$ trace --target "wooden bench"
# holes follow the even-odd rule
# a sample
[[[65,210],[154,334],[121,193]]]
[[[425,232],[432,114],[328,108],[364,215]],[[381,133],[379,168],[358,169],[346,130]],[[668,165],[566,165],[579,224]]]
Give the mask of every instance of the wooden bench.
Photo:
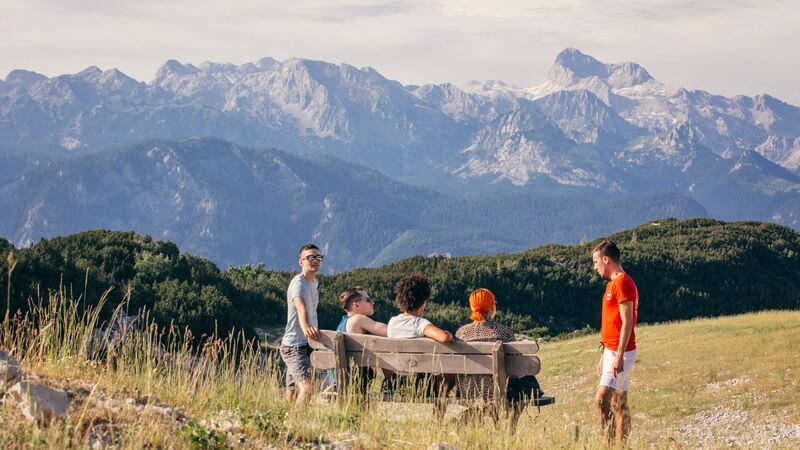
[[[320,330],[321,337],[318,341],[308,340],[312,348],[311,361],[314,368],[320,370],[334,369],[338,380],[346,380],[336,384],[340,399],[344,396],[348,378],[348,372],[351,367],[365,367],[387,369],[399,375],[426,374],[437,375],[492,375],[494,394],[498,407],[505,408],[508,377],[518,377],[538,374],[540,370],[540,360],[535,354],[539,348],[535,341],[495,342],[473,342],[455,341],[446,345],[427,338],[407,339],[392,339],[370,335],[348,334],[327,330]],[[532,398],[529,404],[540,406],[554,403],[554,397]],[[439,406],[443,415],[447,399]]]

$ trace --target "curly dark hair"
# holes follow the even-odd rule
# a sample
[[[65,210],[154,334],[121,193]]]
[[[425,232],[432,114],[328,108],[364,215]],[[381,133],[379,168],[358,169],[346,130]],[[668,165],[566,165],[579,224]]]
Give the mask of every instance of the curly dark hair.
[[[396,283],[395,288],[396,297],[395,302],[396,306],[403,312],[410,312],[418,309],[431,297],[431,288],[430,283],[427,277],[421,273],[415,272],[402,278]]]

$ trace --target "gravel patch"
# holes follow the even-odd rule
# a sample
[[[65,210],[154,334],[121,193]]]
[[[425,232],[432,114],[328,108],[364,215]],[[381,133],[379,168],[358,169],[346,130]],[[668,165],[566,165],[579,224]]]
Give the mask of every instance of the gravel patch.
[[[755,448],[776,448],[797,447],[789,444],[800,444],[800,424],[788,424],[777,418],[770,420],[763,418],[753,420],[747,411],[735,411],[728,409],[715,409],[717,410],[700,413],[689,417],[684,424],[679,427],[678,431],[686,443],[693,443],[699,448],[740,447]]]

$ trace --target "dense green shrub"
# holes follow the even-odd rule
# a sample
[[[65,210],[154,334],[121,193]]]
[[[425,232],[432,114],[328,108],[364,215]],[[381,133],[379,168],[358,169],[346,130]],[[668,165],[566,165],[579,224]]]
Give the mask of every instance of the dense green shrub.
[[[247,327],[246,311],[239,316],[239,292],[209,260],[180,253],[175,243],[154,241],[150,237],[131,232],[95,230],[38,242],[29,248],[17,250],[13,255],[17,265],[12,276],[12,312],[27,308],[28,298],[47,300],[49,292],[63,288],[73,298],[81,297],[84,304],[95,304],[107,289],[112,288],[105,306],[105,320],[119,303],[125,303],[130,315],[146,307],[162,325],[172,324],[181,329],[189,327],[195,336],[209,335],[215,332],[226,333],[237,325]],[[7,272],[5,265],[0,268]]]

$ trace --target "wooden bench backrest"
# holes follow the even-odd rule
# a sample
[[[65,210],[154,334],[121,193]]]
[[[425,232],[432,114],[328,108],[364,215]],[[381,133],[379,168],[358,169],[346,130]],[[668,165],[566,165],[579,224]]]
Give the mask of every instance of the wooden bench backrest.
[[[447,344],[442,344],[427,338],[409,339],[392,339],[369,335],[345,334],[322,329],[319,341],[308,340],[314,351],[311,356],[313,366],[317,369],[339,369],[353,365],[361,367],[379,367],[403,374],[421,373],[436,374],[461,374],[494,375],[500,372],[513,377],[538,374],[540,369],[540,360],[535,354],[540,347],[533,341],[520,341],[507,343],[493,342],[469,342],[457,341]]]

